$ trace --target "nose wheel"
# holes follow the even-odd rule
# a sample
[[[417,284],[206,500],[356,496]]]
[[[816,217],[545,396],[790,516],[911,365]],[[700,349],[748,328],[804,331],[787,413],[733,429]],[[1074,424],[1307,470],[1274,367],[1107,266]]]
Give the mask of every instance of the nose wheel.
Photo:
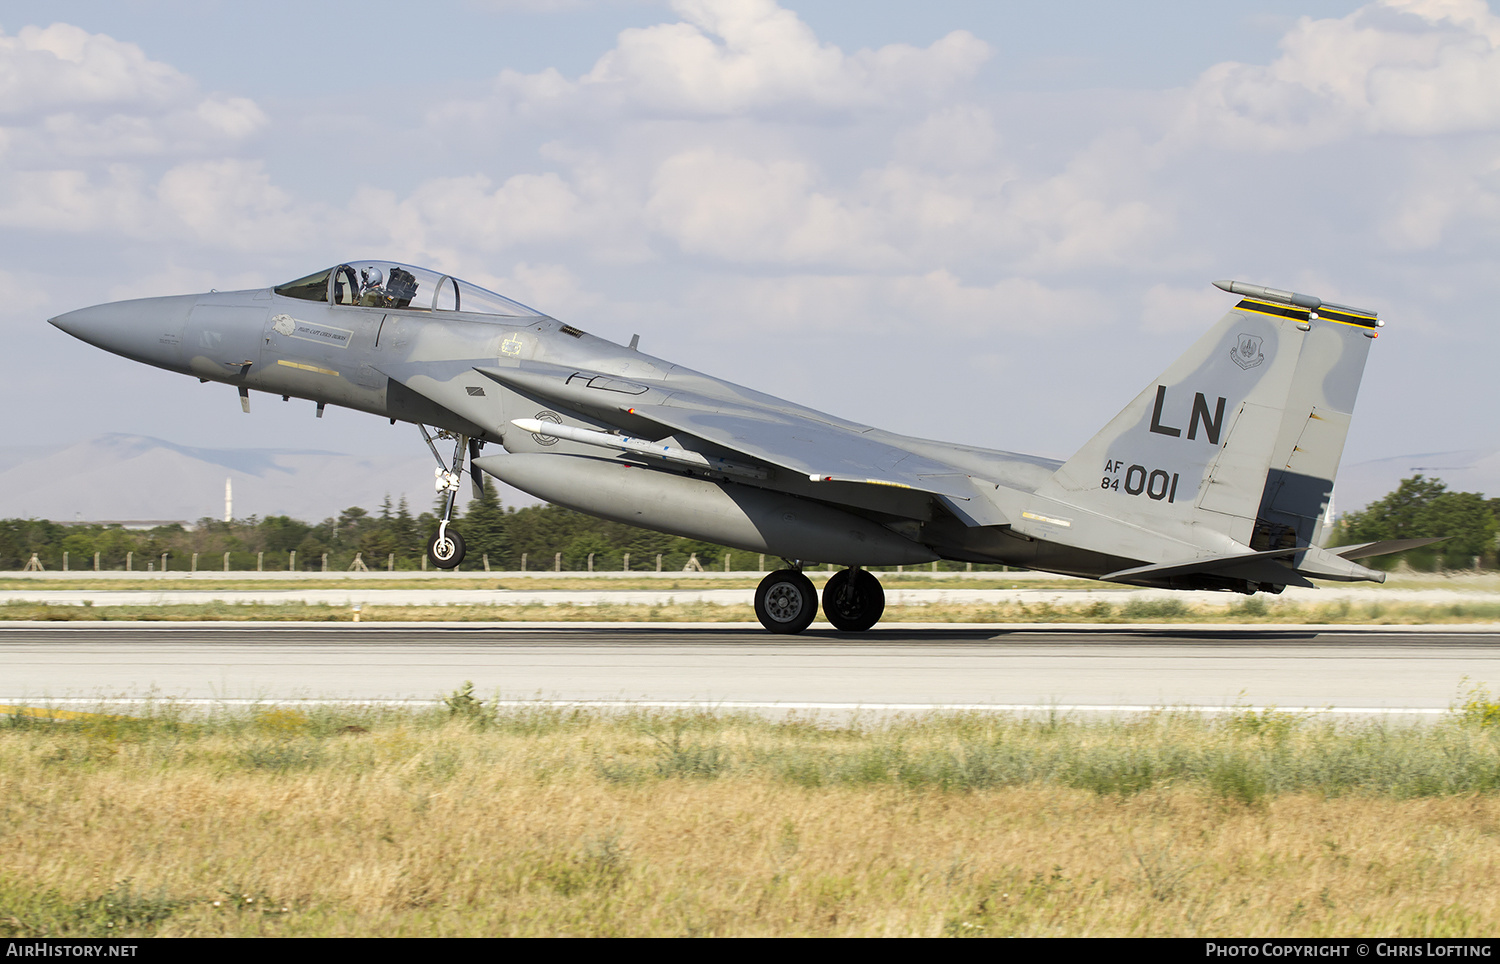
[[[846,632],[863,632],[873,627],[881,617],[885,604],[883,588],[877,578],[866,570],[853,568],[843,570],[830,577],[823,590],[823,610],[826,617],[836,629]]]
[[[817,592],[810,580],[799,571],[786,569],[772,572],[761,581],[755,593],[755,609],[757,617],[763,626],[772,633],[794,635],[800,633],[810,625],[817,612]]]
[[[427,546],[428,557],[439,569],[452,569],[457,567],[465,557],[466,547],[461,535],[444,520],[430,539]]]

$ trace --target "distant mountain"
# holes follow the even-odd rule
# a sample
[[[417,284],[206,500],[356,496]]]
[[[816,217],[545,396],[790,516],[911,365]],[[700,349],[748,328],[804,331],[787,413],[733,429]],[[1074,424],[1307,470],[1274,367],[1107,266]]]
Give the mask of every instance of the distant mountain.
[[[414,515],[428,510],[433,505],[433,460],[420,450],[410,455],[369,457],[314,450],[196,448],[138,435],[108,434],[62,448],[0,447],[0,518],[44,518],[59,521],[196,520],[203,517],[223,518],[225,479],[232,481],[234,517],[285,515],[315,523],[354,505],[376,512],[388,494],[395,505],[404,495]],[[506,505],[532,505],[538,500],[503,485],[499,496]],[[467,483],[459,496],[462,507],[471,493]]]

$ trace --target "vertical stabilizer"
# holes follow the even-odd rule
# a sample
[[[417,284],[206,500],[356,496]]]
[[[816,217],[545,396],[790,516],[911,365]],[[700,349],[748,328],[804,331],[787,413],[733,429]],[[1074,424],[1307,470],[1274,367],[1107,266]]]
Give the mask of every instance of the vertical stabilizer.
[[[1222,552],[1225,540],[1260,551],[1310,545],[1320,534],[1370,343],[1380,323],[1374,313],[1324,304],[1317,298],[1235,282],[1217,282],[1219,288],[1247,296],[1056,472],[1036,494],[1100,515],[1167,534],[1192,545]]]

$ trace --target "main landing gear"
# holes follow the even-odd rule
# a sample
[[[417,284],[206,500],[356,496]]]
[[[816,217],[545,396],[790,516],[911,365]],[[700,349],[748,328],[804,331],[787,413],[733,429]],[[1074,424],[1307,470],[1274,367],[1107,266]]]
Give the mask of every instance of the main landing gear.
[[[772,572],[763,579],[756,590],[754,602],[756,614],[762,625],[774,634],[799,634],[810,625],[817,612],[817,591],[809,579],[798,569],[786,569]]]
[[[767,630],[779,634],[799,634],[810,625],[818,611],[818,594],[812,583],[800,570],[800,564],[793,568],[774,571],[763,579],[755,592],[755,608],[758,619]],[[821,596],[824,615],[836,629],[846,632],[863,632],[873,627],[882,615],[885,603],[883,590],[877,578],[863,569],[851,568],[840,571],[829,578]]]
[[[451,523],[452,515],[464,468],[464,456],[466,447],[471,459],[479,457],[481,447],[479,440],[438,430],[438,438],[454,438],[456,443],[450,469],[443,460],[425,426],[418,424],[419,429],[438,463],[435,473],[435,487],[438,492],[446,494],[444,511],[437,530],[428,541],[427,552],[429,560],[440,569],[454,569],[463,561],[466,551],[464,540]],[[476,498],[482,493],[481,484],[471,468],[470,475]]]
[[[823,592],[823,610],[828,620],[836,629],[846,632],[863,632],[874,626],[883,613],[885,602],[883,589],[878,579],[866,570],[851,568],[838,572],[828,579]]]

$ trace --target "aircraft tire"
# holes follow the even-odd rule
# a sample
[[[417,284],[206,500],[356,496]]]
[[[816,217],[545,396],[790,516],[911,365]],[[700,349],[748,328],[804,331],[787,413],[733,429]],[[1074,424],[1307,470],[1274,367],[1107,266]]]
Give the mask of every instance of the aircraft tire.
[[[879,621],[885,606],[883,587],[875,576],[864,570],[845,569],[833,575],[825,585],[822,596],[822,606],[825,616],[836,629],[845,632],[865,632]]]
[[[757,588],[754,601],[756,614],[762,625],[772,633],[796,635],[810,626],[818,610],[818,592],[806,575],[794,570],[785,569],[772,572],[763,579]]]
[[[440,569],[453,569],[460,565],[466,555],[466,546],[460,534],[450,525],[446,530],[446,539],[440,540],[438,532],[434,532],[427,545],[427,552],[429,560]]]

